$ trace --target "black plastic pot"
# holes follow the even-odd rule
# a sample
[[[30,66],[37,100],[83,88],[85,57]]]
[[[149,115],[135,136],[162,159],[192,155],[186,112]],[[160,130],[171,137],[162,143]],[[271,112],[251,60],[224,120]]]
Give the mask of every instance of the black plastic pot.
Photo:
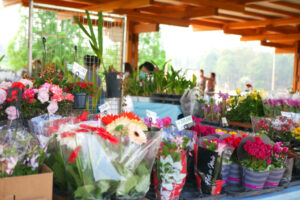
[[[106,82],[107,94],[107,98],[113,98],[117,97],[117,98],[121,97],[121,79],[117,76],[121,74],[118,72],[108,72],[110,73],[105,73]]]
[[[86,105],[87,97],[87,93],[74,93],[74,104],[73,108],[76,109],[85,109]]]

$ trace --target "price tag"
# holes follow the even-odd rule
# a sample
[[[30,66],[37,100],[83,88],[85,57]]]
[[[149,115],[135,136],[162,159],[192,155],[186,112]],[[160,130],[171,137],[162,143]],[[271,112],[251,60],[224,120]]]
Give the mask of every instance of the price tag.
[[[125,77],[121,74],[117,74],[117,79],[119,79],[123,80],[124,78]]]
[[[181,130],[189,128],[190,125],[193,124],[193,120],[191,115],[189,116],[188,116],[179,120],[176,121],[177,128],[178,128],[180,132]]]
[[[84,80],[86,76],[87,72],[87,69],[80,65],[76,62],[74,62],[72,70],[73,74],[77,75],[80,79]]]
[[[149,117],[150,122],[155,121],[156,121],[157,117],[157,113],[149,110],[146,110],[146,115],[148,119]]]
[[[101,105],[100,104],[99,109],[100,113],[102,113],[106,115],[110,113],[108,113],[110,109],[110,104],[109,103],[105,103]]]
[[[228,123],[226,117],[222,117],[221,120],[222,126],[224,127],[228,126]]]

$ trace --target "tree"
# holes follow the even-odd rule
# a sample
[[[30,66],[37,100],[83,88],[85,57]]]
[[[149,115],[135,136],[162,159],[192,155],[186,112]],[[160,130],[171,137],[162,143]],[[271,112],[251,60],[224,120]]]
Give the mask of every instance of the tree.
[[[139,56],[138,63],[141,64],[146,61],[149,61],[158,66],[161,68],[163,67],[166,61],[166,53],[164,49],[162,47],[160,39],[161,35],[160,32],[154,32],[150,33],[143,33],[139,35]]]

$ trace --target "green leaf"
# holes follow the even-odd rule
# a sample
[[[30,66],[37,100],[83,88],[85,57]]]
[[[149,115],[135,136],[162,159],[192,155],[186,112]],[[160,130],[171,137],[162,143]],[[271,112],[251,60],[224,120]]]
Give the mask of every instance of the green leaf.
[[[137,186],[136,185],[135,190],[139,193],[146,193],[148,191],[150,184],[150,174],[146,174],[144,175],[139,178]]]
[[[98,49],[98,47],[97,40],[95,36],[93,27],[89,12],[90,11],[86,10],[87,20],[88,25],[90,30],[91,38],[91,39],[93,42],[94,46]]]
[[[120,196],[124,195],[128,195],[131,189],[132,189],[136,186],[138,181],[137,182],[138,177],[134,175],[131,176],[127,179],[125,181],[121,181],[120,184],[117,189],[117,195],[121,195]]]
[[[95,188],[95,186],[93,185],[83,185],[85,186],[78,187],[76,191],[74,193],[75,198],[86,199],[90,196],[90,194]]]
[[[101,56],[102,57],[98,59],[102,59],[103,50],[103,17],[102,12],[98,12],[98,45],[100,52]],[[102,62],[104,60],[101,60],[101,61]]]
[[[4,59],[5,55],[4,55],[0,57],[0,62]]]
[[[105,180],[102,180],[97,182],[97,186],[100,188],[101,192],[102,193],[107,192],[110,187],[110,182]]]
[[[74,19],[81,29],[88,37],[92,39],[91,35],[90,35],[86,29],[82,24],[77,17],[74,17]]]
[[[122,131],[124,127],[121,123],[120,126],[119,124],[116,128],[115,126],[115,131]]]

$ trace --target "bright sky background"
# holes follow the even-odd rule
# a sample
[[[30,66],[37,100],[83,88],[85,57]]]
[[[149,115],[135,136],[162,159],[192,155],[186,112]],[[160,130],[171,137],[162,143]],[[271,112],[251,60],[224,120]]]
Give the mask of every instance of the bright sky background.
[[[260,46],[259,42],[240,42],[240,36],[232,35],[226,35],[221,31],[197,32],[193,32],[191,27],[189,28],[184,28],[172,26],[161,26],[162,34],[162,40],[163,46],[167,53],[167,57],[172,59],[172,58],[180,56],[182,58],[198,56],[212,49],[225,49],[243,47],[250,47],[254,48],[258,51],[267,51],[272,52],[275,50],[272,48],[264,47]],[[3,8],[2,4],[2,0],[0,0],[0,25],[1,29],[0,34],[0,45],[6,48],[10,41],[14,36],[18,29],[20,21],[19,5]]]

